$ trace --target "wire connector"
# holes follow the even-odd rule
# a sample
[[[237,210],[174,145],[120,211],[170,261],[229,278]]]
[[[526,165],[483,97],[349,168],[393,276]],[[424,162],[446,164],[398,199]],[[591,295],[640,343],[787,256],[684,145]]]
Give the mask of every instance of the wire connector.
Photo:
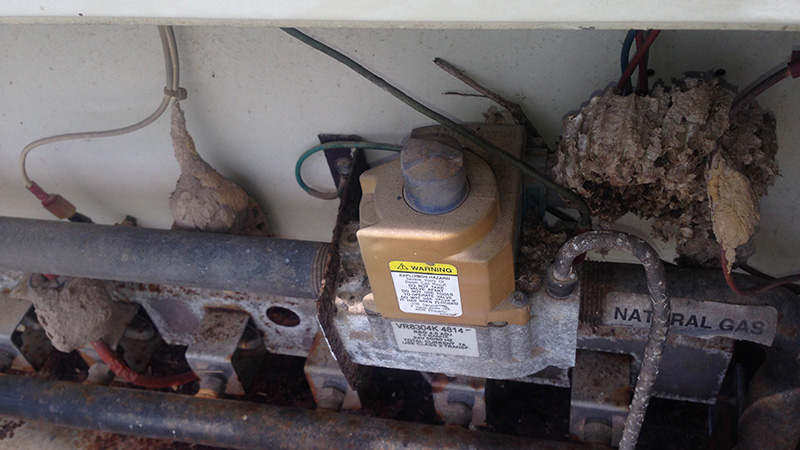
[[[70,202],[58,194],[49,194],[34,182],[33,182],[26,188],[40,200],[43,207],[56,217],[60,219],[69,219],[76,215],[77,211],[75,206]]]

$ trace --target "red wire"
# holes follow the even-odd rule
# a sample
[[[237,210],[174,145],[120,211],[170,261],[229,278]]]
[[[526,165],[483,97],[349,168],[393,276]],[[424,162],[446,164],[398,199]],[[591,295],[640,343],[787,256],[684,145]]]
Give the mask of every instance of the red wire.
[[[117,357],[104,342],[99,340],[91,343],[91,345],[112,372],[125,381],[138,386],[150,388],[166,388],[174,386],[186,384],[198,380],[198,377],[191,371],[176,375],[159,377],[156,377],[140,374],[129,368],[126,363]]]
[[[649,50],[641,60],[638,67],[637,93],[641,94],[645,94],[649,91],[648,84],[648,75],[647,71]],[[644,39],[644,32],[640,30],[637,33],[635,39],[637,50],[642,47]]]
[[[796,274],[775,279],[769,282],[759,286],[754,286],[750,288],[744,289],[738,286],[735,281],[732,274],[728,269],[728,262],[726,258],[725,253],[721,245],[720,246],[720,260],[725,280],[732,291],[741,296],[749,296],[761,293],[783,285],[800,281],[800,274]]]
[[[633,72],[647,52],[650,47],[660,33],[660,30],[651,30],[648,34],[641,47],[638,47],[636,53],[623,74],[618,83],[617,88],[621,90],[625,87]]]

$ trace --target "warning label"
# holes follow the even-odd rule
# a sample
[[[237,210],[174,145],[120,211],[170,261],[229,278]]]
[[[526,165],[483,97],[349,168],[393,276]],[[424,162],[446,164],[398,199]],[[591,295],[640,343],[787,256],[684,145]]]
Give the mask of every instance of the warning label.
[[[462,315],[462,307],[456,267],[448,264],[432,264],[404,261],[391,261],[389,265],[400,310],[406,313],[458,317]]]
[[[392,322],[392,328],[400,351],[408,351],[477,357],[479,356],[476,329],[457,326],[396,322]]]

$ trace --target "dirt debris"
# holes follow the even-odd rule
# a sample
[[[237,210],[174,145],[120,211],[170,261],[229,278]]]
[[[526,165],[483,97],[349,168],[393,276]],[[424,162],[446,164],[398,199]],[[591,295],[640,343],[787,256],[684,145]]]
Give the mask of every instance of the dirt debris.
[[[566,232],[557,232],[548,228],[544,222],[532,215],[528,215],[523,222],[520,251],[517,258],[516,283],[517,289],[529,294],[537,292],[543,285],[546,269],[551,264],[562,245],[569,239],[570,235]]]
[[[86,344],[100,339],[108,333],[112,324],[113,303],[102,281],[84,278],[70,278],[61,286],[53,286],[48,282],[37,283],[36,279],[44,279],[44,275],[36,274],[31,277],[32,283],[22,283],[19,289],[12,292],[13,297],[21,298],[33,303],[39,322],[55,348],[62,352],[68,353]]]
[[[686,77],[669,87],[657,86],[649,96],[621,96],[610,90],[592,99],[578,114],[565,118],[557,163],[551,171],[555,181],[575,190],[584,197],[595,215],[612,222],[630,211],[643,218],[655,218],[654,231],[664,239],[676,238],[679,257],[693,264],[706,266],[717,265],[719,250],[714,237],[706,183],[706,173],[712,153],[717,152],[737,171],[749,180],[757,201],[764,197],[778,173],[775,155],[777,148],[774,118],[753,102],[731,122],[728,115],[735,96],[735,91],[717,77]],[[740,250],[752,250],[752,246],[744,246]],[[744,252],[740,251],[740,258],[749,256]]]
[[[178,101],[174,101],[172,110],[171,133],[175,156],[181,168],[181,173],[175,189],[170,198],[170,207],[174,220],[174,229],[260,236],[272,236],[264,212],[258,203],[253,199],[236,183],[220,174],[203,159],[197,151],[193,140],[187,130],[184,114]]]

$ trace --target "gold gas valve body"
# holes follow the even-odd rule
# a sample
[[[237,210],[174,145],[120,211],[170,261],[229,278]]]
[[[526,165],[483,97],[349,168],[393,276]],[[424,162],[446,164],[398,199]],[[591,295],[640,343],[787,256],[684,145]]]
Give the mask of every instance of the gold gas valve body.
[[[360,209],[360,229],[357,236],[374,297],[376,311],[386,318],[484,326],[491,323],[526,324],[530,317],[530,308],[512,304],[511,295],[515,291],[514,250],[518,233],[521,180],[516,170],[441,127],[428,127],[414,130],[399,159],[367,171],[360,177],[363,193]],[[487,140],[520,158],[524,143],[523,127],[515,125],[473,125],[471,129]]]

